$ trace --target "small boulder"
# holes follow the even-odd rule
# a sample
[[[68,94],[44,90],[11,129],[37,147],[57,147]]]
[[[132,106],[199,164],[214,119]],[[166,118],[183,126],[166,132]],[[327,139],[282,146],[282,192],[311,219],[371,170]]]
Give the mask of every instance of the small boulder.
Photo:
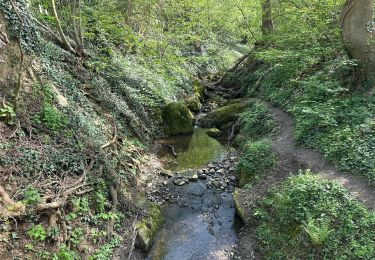
[[[212,129],[207,130],[207,132],[206,132],[208,136],[213,137],[220,137],[222,133],[219,129],[215,128],[210,128]]]
[[[173,177],[173,175],[170,171],[166,170],[165,171],[161,171],[160,174],[161,175],[169,178]]]
[[[178,186],[182,186],[186,184],[185,180],[181,179],[177,179],[173,181],[174,184]]]
[[[194,128],[193,125],[193,121],[194,117],[186,105],[181,102],[176,103],[171,103],[167,104],[163,110],[162,115],[166,133],[171,135],[188,134],[192,133]]]
[[[198,177],[198,178],[203,180],[207,179],[207,175],[202,173],[203,174],[199,174]]]
[[[218,174],[222,174],[220,175],[224,174],[224,170],[222,169],[219,169],[219,171],[218,169],[216,173]]]
[[[153,203],[147,210],[147,216],[138,221],[135,226],[136,230],[136,246],[143,251],[146,252],[149,250],[154,240],[158,230],[162,226],[163,220],[159,205]]]
[[[229,102],[222,107],[215,109],[209,113],[203,118],[202,119],[202,127],[221,127],[230,122],[235,122],[238,118],[239,114],[243,112],[248,108],[251,101],[250,99],[237,99]]]
[[[189,180],[194,182],[198,181],[199,178],[197,174],[192,175],[194,176],[189,177]]]
[[[200,112],[202,107],[202,106],[201,102],[198,96],[197,95],[193,95],[193,96],[187,99],[186,102],[187,106],[191,111],[196,112]]]

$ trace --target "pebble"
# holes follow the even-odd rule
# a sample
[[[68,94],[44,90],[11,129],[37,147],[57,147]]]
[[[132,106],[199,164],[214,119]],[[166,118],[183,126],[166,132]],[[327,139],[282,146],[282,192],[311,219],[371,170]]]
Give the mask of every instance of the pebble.
[[[177,179],[173,181],[174,184],[178,186],[182,186],[186,184],[187,183],[183,180],[181,179]]]
[[[203,180],[207,179],[207,175],[202,173],[203,174],[199,174],[198,177],[198,178]]]
[[[193,182],[198,181],[198,177],[199,178],[197,174],[195,174],[188,179],[191,181],[195,181]]]

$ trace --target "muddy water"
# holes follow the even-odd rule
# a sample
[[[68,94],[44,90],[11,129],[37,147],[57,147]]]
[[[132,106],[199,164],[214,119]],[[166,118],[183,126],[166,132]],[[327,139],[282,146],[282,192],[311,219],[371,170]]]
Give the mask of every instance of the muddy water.
[[[173,178],[165,188],[171,200],[161,208],[165,220],[164,225],[147,259],[154,260],[164,259],[167,260],[180,260],[189,259],[193,260],[208,259],[230,259],[232,249],[237,241],[237,235],[235,229],[235,212],[232,194],[233,187],[229,185],[226,189],[210,187],[209,182],[215,178],[229,178],[225,173],[221,175],[215,173],[208,176],[207,179],[200,179],[195,182],[190,182],[183,186],[177,186],[173,184]],[[172,139],[178,156],[177,158],[171,157],[168,160],[174,160],[179,163],[172,165],[173,169],[184,170],[190,168],[196,169],[204,166],[209,162],[222,160],[225,155],[225,148],[215,140],[206,135],[204,129],[197,128],[191,137],[180,137]],[[168,156],[167,151],[161,156]]]

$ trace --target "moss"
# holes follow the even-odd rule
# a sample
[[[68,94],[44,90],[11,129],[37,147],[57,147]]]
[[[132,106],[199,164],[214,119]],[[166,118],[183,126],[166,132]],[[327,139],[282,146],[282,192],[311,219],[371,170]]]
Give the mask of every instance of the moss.
[[[237,120],[240,113],[244,112],[250,103],[250,99],[238,99],[232,101],[224,106],[219,108],[212,111],[208,114],[202,120],[202,126],[205,127],[216,127],[220,128],[224,125],[230,122],[236,121]]]
[[[215,128],[210,128],[212,129],[208,129],[206,133],[207,133],[208,136],[213,137],[220,137],[222,133],[219,129]]]
[[[199,96],[195,95],[187,99],[186,103],[188,108],[192,111],[195,112],[200,112],[201,110],[202,105],[200,100]]]
[[[137,247],[141,249],[146,252],[148,251],[151,246],[158,231],[161,227],[163,220],[162,215],[160,210],[160,206],[156,204],[152,204],[148,209],[147,212],[147,216],[142,219],[137,223],[136,224],[137,235],[136,240]]]
[[[238,188],[235,188],[233,195],[234,202],[237,215],[244,221],[245,221],[245,216],[244,209],[243,209],[241,204],[240,201],[239,191]]]
[[[199,82],[197,81],[195,81],[193,87],[194,94],[199,98],[202,98],[204,96],[206,89],[207,88],[203,85],[199,84]]]
[[[166,105],[164,109],[162,114],[163,116],[165,132],[170,135],[189,134],[193,132],[193,121],[194,117],[191,112],[185,104],[181,102],[175,103],[170,103]]]

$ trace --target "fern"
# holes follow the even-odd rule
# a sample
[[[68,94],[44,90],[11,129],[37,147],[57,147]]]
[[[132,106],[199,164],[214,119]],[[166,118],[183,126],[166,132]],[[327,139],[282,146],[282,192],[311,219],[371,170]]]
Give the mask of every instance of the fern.
[[[324,220],[320,221],[321,223],[322,224],[318,225],[317,221],[316,221],[310,217],[309,217],[307,222],[303,222],[303,228],[308,235],[309,235],[310,239],[314,245],[320,246],[324,244],[327,239],[329,235],[333,230],[330,230],[329,227],[328,221]]]

